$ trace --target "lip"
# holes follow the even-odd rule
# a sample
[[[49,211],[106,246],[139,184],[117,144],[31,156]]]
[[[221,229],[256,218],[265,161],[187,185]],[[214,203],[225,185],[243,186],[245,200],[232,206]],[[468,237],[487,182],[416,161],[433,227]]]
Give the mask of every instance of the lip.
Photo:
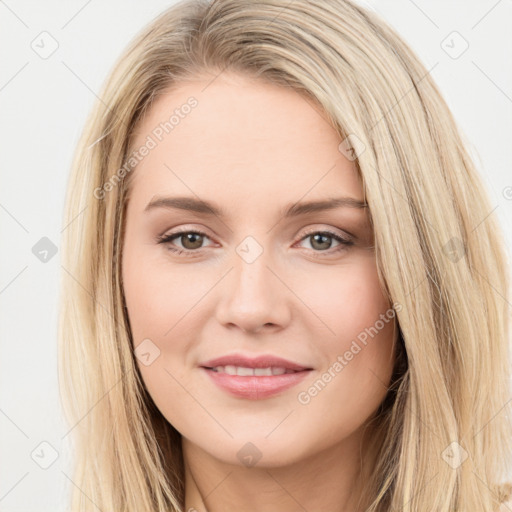
[[[198,365],[204,368],[210,368],[229,365],[246,367],[251,368],[280,367],[298,372],[306,370],[311,370],[312,368],[272,355],[261,355],[254,357],[245,356],[241,354],[232,354],[213,359],[206,361]]]
[[[258,400],[268,398],[284,391],[296,385],[301,381],[309,374],[311,370],[298,371],[294,373],[271,376],[247,376],[229,375],[225,373],[219,373],[207,368],[201,368],[202,371],[206,372],[213,382],[223,390],[237,397],[252,400]]]
[[[265,399],[278,394],[296,385],[306,377],[313,369],[273,355],[263,355],[255,357],[250,357],[237,354],[233,354],[210,360],[200,364],[201,370],[207,374],[218,387],[236,397],[253,400]],[[230,375],[213,371],[213,367],[228,365],[239,366],[251,368],[279,367],[294,371],[294,373],[268,376],[248,376]]]

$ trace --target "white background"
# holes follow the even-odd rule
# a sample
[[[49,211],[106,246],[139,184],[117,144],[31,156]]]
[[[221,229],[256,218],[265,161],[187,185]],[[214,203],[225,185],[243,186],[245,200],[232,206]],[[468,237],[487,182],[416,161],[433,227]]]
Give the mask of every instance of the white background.
[[[1,33],[0,132],[3,148],[1,156],[0,221],[3,249],[0,253],[0,341],[1,345],[0,396],[1,459],[0,472],[0,512],[65,510],[65,498],[72,475],[69,468],[70,452],[65,435],[70,428],[62,422],[57,381],[56,347],[58,286],[61,272],[59,252],[44,264],[33,254],[32,247],[44,236],[59,246],[65,190],[72,155],[88,112],[115,59],[138,30],[173,2],[167,1],[30,1],[0,0]],[[417,52],[428,70],[437,63],[432,73],[462,129],[491,196],[492,208],[488,215],[497,215],[505,227],[505,219],[512,219],[511,124],[512,100],[512,40],[510,36],[512,0],[449,1],[445,0],[375,0],[361,4],[371,7],[388,20]],[[455,60],[440,45],[455,30],[469,43],[468,49]],[[32,49],[42,31],[47,31],[58,43],[57,51],[44,60]],[[45,470],[34,461],[50,462],[52,449],[41,442],[49,443],[58,453],[57,460]],[[508,247],[512,247],[512,225],[505,228]],[[458,50],[461,42],[452,36],[445,42]]]

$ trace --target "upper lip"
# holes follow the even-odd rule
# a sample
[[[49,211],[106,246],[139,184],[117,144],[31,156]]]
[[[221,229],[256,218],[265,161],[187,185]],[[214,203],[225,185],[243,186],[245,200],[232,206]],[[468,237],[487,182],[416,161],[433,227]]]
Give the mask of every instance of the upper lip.
[[[311,370],[311,367],[301,365],[274,355],[261,355],[253,357],[241,355],[242,354],[230,354],[203,362],[199,366],[207,368],[230,365],[241,367],[254,368],[263,368],[272,367],[283,368],[296,371]]]

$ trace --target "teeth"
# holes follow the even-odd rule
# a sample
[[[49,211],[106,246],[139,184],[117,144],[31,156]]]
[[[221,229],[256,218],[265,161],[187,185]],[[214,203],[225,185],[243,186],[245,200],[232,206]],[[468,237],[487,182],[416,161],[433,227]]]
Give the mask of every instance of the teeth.
[[[257,376],[270,376],[274,373],[272,373],[272,368],[255,368],[254,371],[254,375]]]
[[[247,376],[254,375],[254,369],[250,368],[238,367],[236,367],[236,374],[239,376]]]
[[[231,365],[227,365],[225,366],[220,366],[212,368],[212,370],[221,373],[225,373],[229,375],[248,376],[264,376],[281,375],[287,373],[294,373],[294,371],[279,367],[255,368],[240,367]]]
[[[230,375],[235,375],[237,374],[236,367],[231,365],[226,365],[228,366],[225,366],[224,372]]]

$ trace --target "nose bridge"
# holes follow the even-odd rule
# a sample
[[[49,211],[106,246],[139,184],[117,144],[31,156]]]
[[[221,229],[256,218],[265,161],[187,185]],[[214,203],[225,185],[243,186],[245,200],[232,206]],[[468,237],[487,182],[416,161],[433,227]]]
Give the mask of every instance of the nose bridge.
[[[237,256],[235,259],[235,275],[236,287],[245,293],[257,294],[258,295],[262,292],[269,289],[269,282],[270,273],[266,265],[272,266],[268,251],[264,251],[260,254],[254,254],[254,248],[250,248],[249,250],[237,251]]]
[[[272,251],[268,249],[253,236],[247,236],[235,249],[232,260],[232,270],[227,277],[217,309],[218,320],[224,323],[236,324],[244,330],[256,329],[266,324],[282,325],[287,319],[287,300],[285,296],[285,288],[273,274],[272,270],[275,265]]]
[[[247,236],[236,248],[236,254],[233,259],[234,269],[233,275],[234,287],[233,292],[238,296],[238,300],[243,301],[251,300],[258,302],[263,300],[267,301],[272,298],[270,291],[274,284],[270,282],[272,275],[267,266],[272,267],[272,251],[267,247],[264,248],[262,240],[261,244],[254,236]]]

